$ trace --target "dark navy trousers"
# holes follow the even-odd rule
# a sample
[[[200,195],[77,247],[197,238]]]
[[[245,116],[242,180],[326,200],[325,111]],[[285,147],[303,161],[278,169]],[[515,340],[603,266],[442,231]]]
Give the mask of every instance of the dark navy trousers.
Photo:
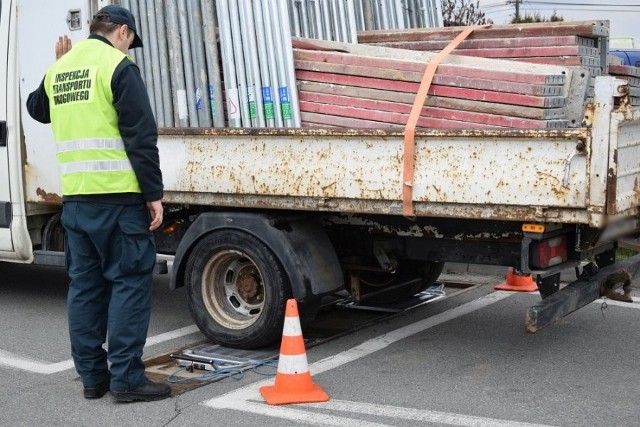
[[[146,339],[150,317],[153,273],[156,257],[155,245],[152,234],[149,230],[150,219],[146,204],[124,205],[73,201],[63,203],[62,222],[65,233],[66,268],[71,280],[68,295],[68,316],[72,355],[76,369],[86,387],[93,387],[103,382],[111,372],[111,390],[123,391],[135,389],[145,381],[142,354]],[[107,341],[108,352],[102,348]]]

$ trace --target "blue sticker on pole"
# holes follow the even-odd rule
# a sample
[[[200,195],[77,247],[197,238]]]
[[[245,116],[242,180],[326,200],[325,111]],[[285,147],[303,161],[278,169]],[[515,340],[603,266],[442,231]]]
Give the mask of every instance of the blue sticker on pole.
[[[202,102],[200,88],[196,88],[196,94],[195,92],[196,102],[196,106],[197,110],[201,110],[202,108]]]
[[[273,103],[271,87],[269,86],[263,86],[262,89],[263,100],[265,119],[275,119],[274,108],[274,103]]]
[[[208,88],[209,92],[210,106],[211,113],[214,118],[216,116],[215,99],[214,89],[213,85],[209,85]]]
[[[282,113],[282,117],[284,120],[288,120],[292,118],[292,112],[289,97],[288,87],[280,87],[279,90],[280,100]]]

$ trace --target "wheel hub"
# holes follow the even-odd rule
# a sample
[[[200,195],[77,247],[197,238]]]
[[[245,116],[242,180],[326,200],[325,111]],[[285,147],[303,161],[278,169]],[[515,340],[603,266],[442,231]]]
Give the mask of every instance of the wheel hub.
[[[237,287],[238,293],[241,298],[249,303],[254,304],[261,302],[263,299],[263,295],[258,291],[260,290],[259,279],[255,274],[251,273],[247,274],[242,274],[238,279],[237,283]]]

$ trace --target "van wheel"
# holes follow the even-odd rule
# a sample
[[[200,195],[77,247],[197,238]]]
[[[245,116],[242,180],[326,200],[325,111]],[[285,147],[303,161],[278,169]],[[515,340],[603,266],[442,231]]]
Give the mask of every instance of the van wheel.
[[[185,277],[189,310],[196,324],[207,338],[221,345],[235,348],[250,349],[264,347],[281,339],[286,301],[292,294],[286,273],[272,251],[261,241],[248,233],[236,230],[222,230],[213,232],[203,238],[193,247],[186,266]]]

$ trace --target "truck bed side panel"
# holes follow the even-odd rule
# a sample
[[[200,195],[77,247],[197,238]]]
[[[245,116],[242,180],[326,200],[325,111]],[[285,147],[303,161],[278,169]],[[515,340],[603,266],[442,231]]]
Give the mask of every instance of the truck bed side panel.
[[[329,210],[397,214],[402,213],[403,135],[399,132],[321,132],[305,131],[262,134],[218,131],[203,135],[162,135],[159,143],[168,201],[291,209],[288,198],[298,199],[299,209]],[[588,184],[586,158],[575,149],[583,139],[581,131],[512,132],[434,133],[418,136],[416,143],[416,170],[414,184],[414,200],[417,214],[464,218],[481,216],[499,219],[517,219],[551,216],[553,220],[584,221],[586,217],[577,218],[575,210],[585,209]]]

